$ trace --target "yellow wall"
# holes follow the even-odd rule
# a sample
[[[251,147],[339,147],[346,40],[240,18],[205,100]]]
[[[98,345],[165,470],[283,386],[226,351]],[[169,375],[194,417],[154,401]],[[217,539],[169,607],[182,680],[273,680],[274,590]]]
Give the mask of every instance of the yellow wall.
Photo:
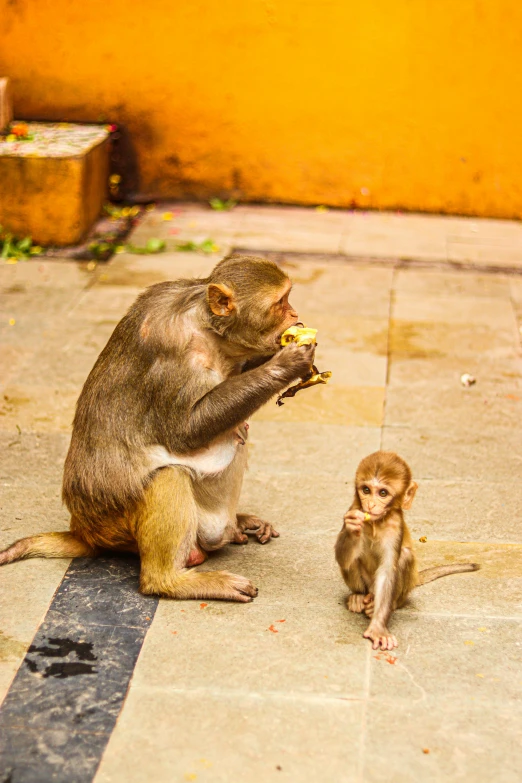
[[[154,195],[204,198],[237,190],[241,199],[450,212],[505,217],[522,217],[522,3],[518,0],[182,0],[0,0],[0,72],[13,78],[16,117],[123,122],[129,129],[137,152],[141,192]]]

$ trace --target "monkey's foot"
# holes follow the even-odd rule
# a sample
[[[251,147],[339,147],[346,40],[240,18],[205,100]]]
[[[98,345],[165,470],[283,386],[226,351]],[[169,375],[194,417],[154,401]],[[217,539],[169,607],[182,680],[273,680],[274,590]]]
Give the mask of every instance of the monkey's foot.
[[[372,618],[374,611],[374,593],[370,593],[364,596],[363,606],[363,610],[367,617]]]
[[[371,640],[373,649],[391,650],[397,647],[398,643],[395,636],[392,635],[385,626],[370,624],[366,631],[364,632],[363,637]]]
[[[362,594],[357,593],[353,593],[348,596],[347,601],[347,608],[351,611],[355,613],[362,613],[364,610],[364,601],[366,596]]]
[[[208,558],[208,554],[197,546],[190,551],[186,564],[187,568],[199,565],[206,561]]]
[[[226,571],[204,572],[192,570],[179,574],[169,574],[149,572],[142,570],[140,577],[140,592],[146,595],[152,594],[180,600],[200,599],[205,600],[210,599],[234,601],[246,603],[252,601],[258,594],[257,588],[246,578]]]
[[[254,515],[242,514],[237,514],[237,525],[241,533],[252,532],[259,542],[263,544],[267,543],[272,538],[276,538],[280,535],[272,526],[269,522],[261,519]]]

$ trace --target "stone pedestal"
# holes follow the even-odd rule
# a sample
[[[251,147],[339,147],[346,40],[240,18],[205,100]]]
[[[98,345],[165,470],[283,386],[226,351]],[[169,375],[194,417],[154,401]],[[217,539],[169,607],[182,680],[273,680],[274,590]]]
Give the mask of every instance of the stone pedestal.
[[[78,243],[89,230],[99,214],[106,198],[109,170],[109,132],[102,126],[66,124],[28,123],[28,140],[0,141],[0,226],[18,237],[30,236],[37,245],[68,245]]]
[[[5,78],[0,78],[0,133],[6,129],[12,119],[12,103],[10,85],[9,79]]]

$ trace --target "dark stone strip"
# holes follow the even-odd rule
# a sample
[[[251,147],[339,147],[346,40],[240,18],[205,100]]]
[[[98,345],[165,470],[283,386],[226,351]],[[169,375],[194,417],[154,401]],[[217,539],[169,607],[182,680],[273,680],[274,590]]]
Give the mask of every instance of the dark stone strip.
[[[157,607],[158,600],[140,595],[138,591],[139,560],[135,557],[114,555],[92,559],[79,559],[72,562],[28,651],[0,711],[0,783],[91,783],[123,704],[139,653]]]

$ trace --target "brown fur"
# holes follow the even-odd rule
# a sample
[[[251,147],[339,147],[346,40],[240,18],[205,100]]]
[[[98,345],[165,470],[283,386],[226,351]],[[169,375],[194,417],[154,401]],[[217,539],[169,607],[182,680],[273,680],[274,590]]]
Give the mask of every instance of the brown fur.
[[[391,649],[397,646],[396,638],[386,628],[393,611],[403,606],[413,588],[445,575],[476,570],[480,567],[471,563],[437,567],[418,572],[410,532],[404,520],[403,510],[411,507],[418,485],[412,481],[411,469],[404,460],[393,452],[378,451],[361,460],[356,472],[354,498],[336,542],[336,558],[345,581],[352,593],[348,598],[348,608],[355,612],[364,612],[372,619],[364,636],[372,640],[374,648]],[[373,514],[370,520],[364,520],[364,514]]]
[[[0,563],[32,556],[62,556],[93,555],[100,549],[138,551],[141,558],[141,591],[179,598],[194,597],[251,600],[256,591],[246,579],[228,574],[184,572],[185,564],[201,559],[200,554],[233,541],[244,541],[244,529],[254,529],[262,542],[278,533],[254,516],[237,517],[237,504],[246,462],[246,420],[273,396],[309,370],[313,357],[313,347],[291,345],[280,350],[279,337],[298,317],[288,301],[290,281],[275,263],[249,256],[233,256],[220,262],[207,278],[155,284],[140,295],[114,331],[88,377],[77,404],[70,447],[64,467],[63,498],[71,513],[71,534],[47,534],[19,541],[0,555]]]

